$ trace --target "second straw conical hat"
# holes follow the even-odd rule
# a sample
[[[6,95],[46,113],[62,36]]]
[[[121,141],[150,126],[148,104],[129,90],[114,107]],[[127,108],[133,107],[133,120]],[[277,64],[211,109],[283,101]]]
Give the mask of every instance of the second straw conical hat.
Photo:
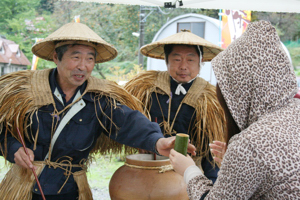
[[[95,62],[98,63],[105,62],[114,59],[117,55],[117,50],[110,44],[105,41],[86,25],[81,23],[76,23],[75,22],[66,24],[51,34],[46,38],[36,43],[32,48],[32,52],[37,56],[46,60],[53,61],[53,53],[55,49],[55,41],[81,41],[87,43],[87,42],[92,43],[98,54],[97,54]]]
[[[188,31],[184,30],[184,31],[178,33],[170,36],[168,37],[141,47],[140,51],[143,55],[154,58],[163,59],[165,58],[164,51],[164,45],[169,44],[177,44],[194,45],[198,45],[203,46],[203,61],[210,61],[223,50],[222,48],[198,36]]]

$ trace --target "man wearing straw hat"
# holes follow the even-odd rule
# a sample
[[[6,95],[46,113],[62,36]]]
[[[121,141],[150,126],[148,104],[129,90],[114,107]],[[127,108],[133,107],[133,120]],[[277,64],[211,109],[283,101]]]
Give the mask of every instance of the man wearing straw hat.
[[[216,178],[219,169],[212,157],[210,150],[209,143],[213,143],[213,141],[223,141],[224,122],[225,122],[223,111],[217,100],[214,86],[198,76],[203,61],[209,61],[223,50],[219,47],[188,31],[184,30],[182,32],[175,34],[163,39],[144,46],[140,49],[143,55],[159,59],[165,59],[167,67],[167,71],[148,71],[138,75],[126,84],[125,89],[138,98],[143,103],[144,111],[150,114],[151,121],[155,121],[159,124],[162,131],[167,138],[177,133],[184,133],[189,134],[191,141],[197,148],[197,157],[194,158],[203,170],[205,175],[214,182]]]
[[[142,110],[140,106],[130,94],[113,82],[98,79],[91,76],[94,64],[111,60],[116,57],[117,51],[113,46],[106,42],[84,24],[78,23],[68,23],[32,47],[32,53],[44,59],[55,62],[58,68],[35,71],[20,71],[0,77],[1,148],[3,156],[10,162],[15,163],[0,185],[0,195],[2,199],[42,199],[42,194],[37,185],[30,169],[34,169],[38,175],[41,188],[47,199],[92,199],[92,195],[87,182],[86,173],[87,168],[86,164],[89,154],[98,153],[119,152],[123,149],[121,143],[132,147],[145,149],[167,156],[173,144],[174,138],[169,140],[164,138],[158,126],[150,121],[141,113],[136,110]],[[18,135],[18,129],[24,138],[29,156],[27,156],[21,143],[21,139]],[[131,148],[125,147],[125,152],[131,152]],[[190,145],[192,151],[194,146]]]

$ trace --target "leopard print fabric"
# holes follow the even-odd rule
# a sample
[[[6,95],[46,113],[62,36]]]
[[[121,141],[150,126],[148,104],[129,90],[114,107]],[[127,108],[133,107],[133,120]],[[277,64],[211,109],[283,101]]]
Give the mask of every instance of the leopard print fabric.
[[[188,191],[190,199],[199,199],[205,192],[209,192],[205,199],[300,199],[300,99],[293,98],[297,91],[296,78],[291,64],[281,44],[275,29],[269,22],[260,21],[249,24],[246,32],[225,50],[212,60],[212,65],[215,73],[223,96],[230,111],[241,132],[231,138],[219,172],[217,180],[214,185],[204,176],[197,176],[188,182]]]

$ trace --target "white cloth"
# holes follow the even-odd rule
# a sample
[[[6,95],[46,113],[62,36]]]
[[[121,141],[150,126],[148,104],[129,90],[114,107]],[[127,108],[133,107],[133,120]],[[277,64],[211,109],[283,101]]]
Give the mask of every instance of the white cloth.
[[[180,92],[184,95],[187,93],[185,89],[182,85],[182,83],[178,84],[178,85],[175,91],[176,96],[177,95],[180,95]]]
[[[180,92],[184,95],[187,93],[185,89],[182,85],[182,83],[180,83],[175,79],[172,77],[172,78],[175,82],[179,83],[175,91],[176,96],[177,95],[180,95]],[[197,76],[196,77],[192,79],[188,82],[186,83],[189,83],[193,81]]]
[[[202,53],[200,49],[200,47],[198,44],[197,47],[199,51],[200,55],[200,59],[199,63],[200,69],[201,71],[201,69],[204,65],[204,63],[202,61]]]
[[[199,167],[195,165],[191,165],[193,166],[190,166],[185,170],[184,175],[184,180],[187,185],[189,181],[195,177],[199,175],[203,175],[203,173]]]

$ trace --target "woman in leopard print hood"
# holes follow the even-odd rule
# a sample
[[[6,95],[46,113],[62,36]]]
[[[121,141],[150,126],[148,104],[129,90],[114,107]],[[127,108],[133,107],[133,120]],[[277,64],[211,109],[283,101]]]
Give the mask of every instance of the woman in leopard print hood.
[[[237,199],[300,199],[300,99],[293,98],[297,92],[296,78],[291,64],[281,44],[275,29],[268,21],[258,21],[250,24],[245,33],[231,44],[228,48],[213,59],[212,65],[218,81],[217,90],[218,98],[225,111],[228,125],[228,132],[227,136],[229,143],[216,181],[214,186],[195,165],[190,157],[186,157],[172,150],[170,155],[170,159],[175,171],[183,175],[187,184],[187,188],[190,199]]]

